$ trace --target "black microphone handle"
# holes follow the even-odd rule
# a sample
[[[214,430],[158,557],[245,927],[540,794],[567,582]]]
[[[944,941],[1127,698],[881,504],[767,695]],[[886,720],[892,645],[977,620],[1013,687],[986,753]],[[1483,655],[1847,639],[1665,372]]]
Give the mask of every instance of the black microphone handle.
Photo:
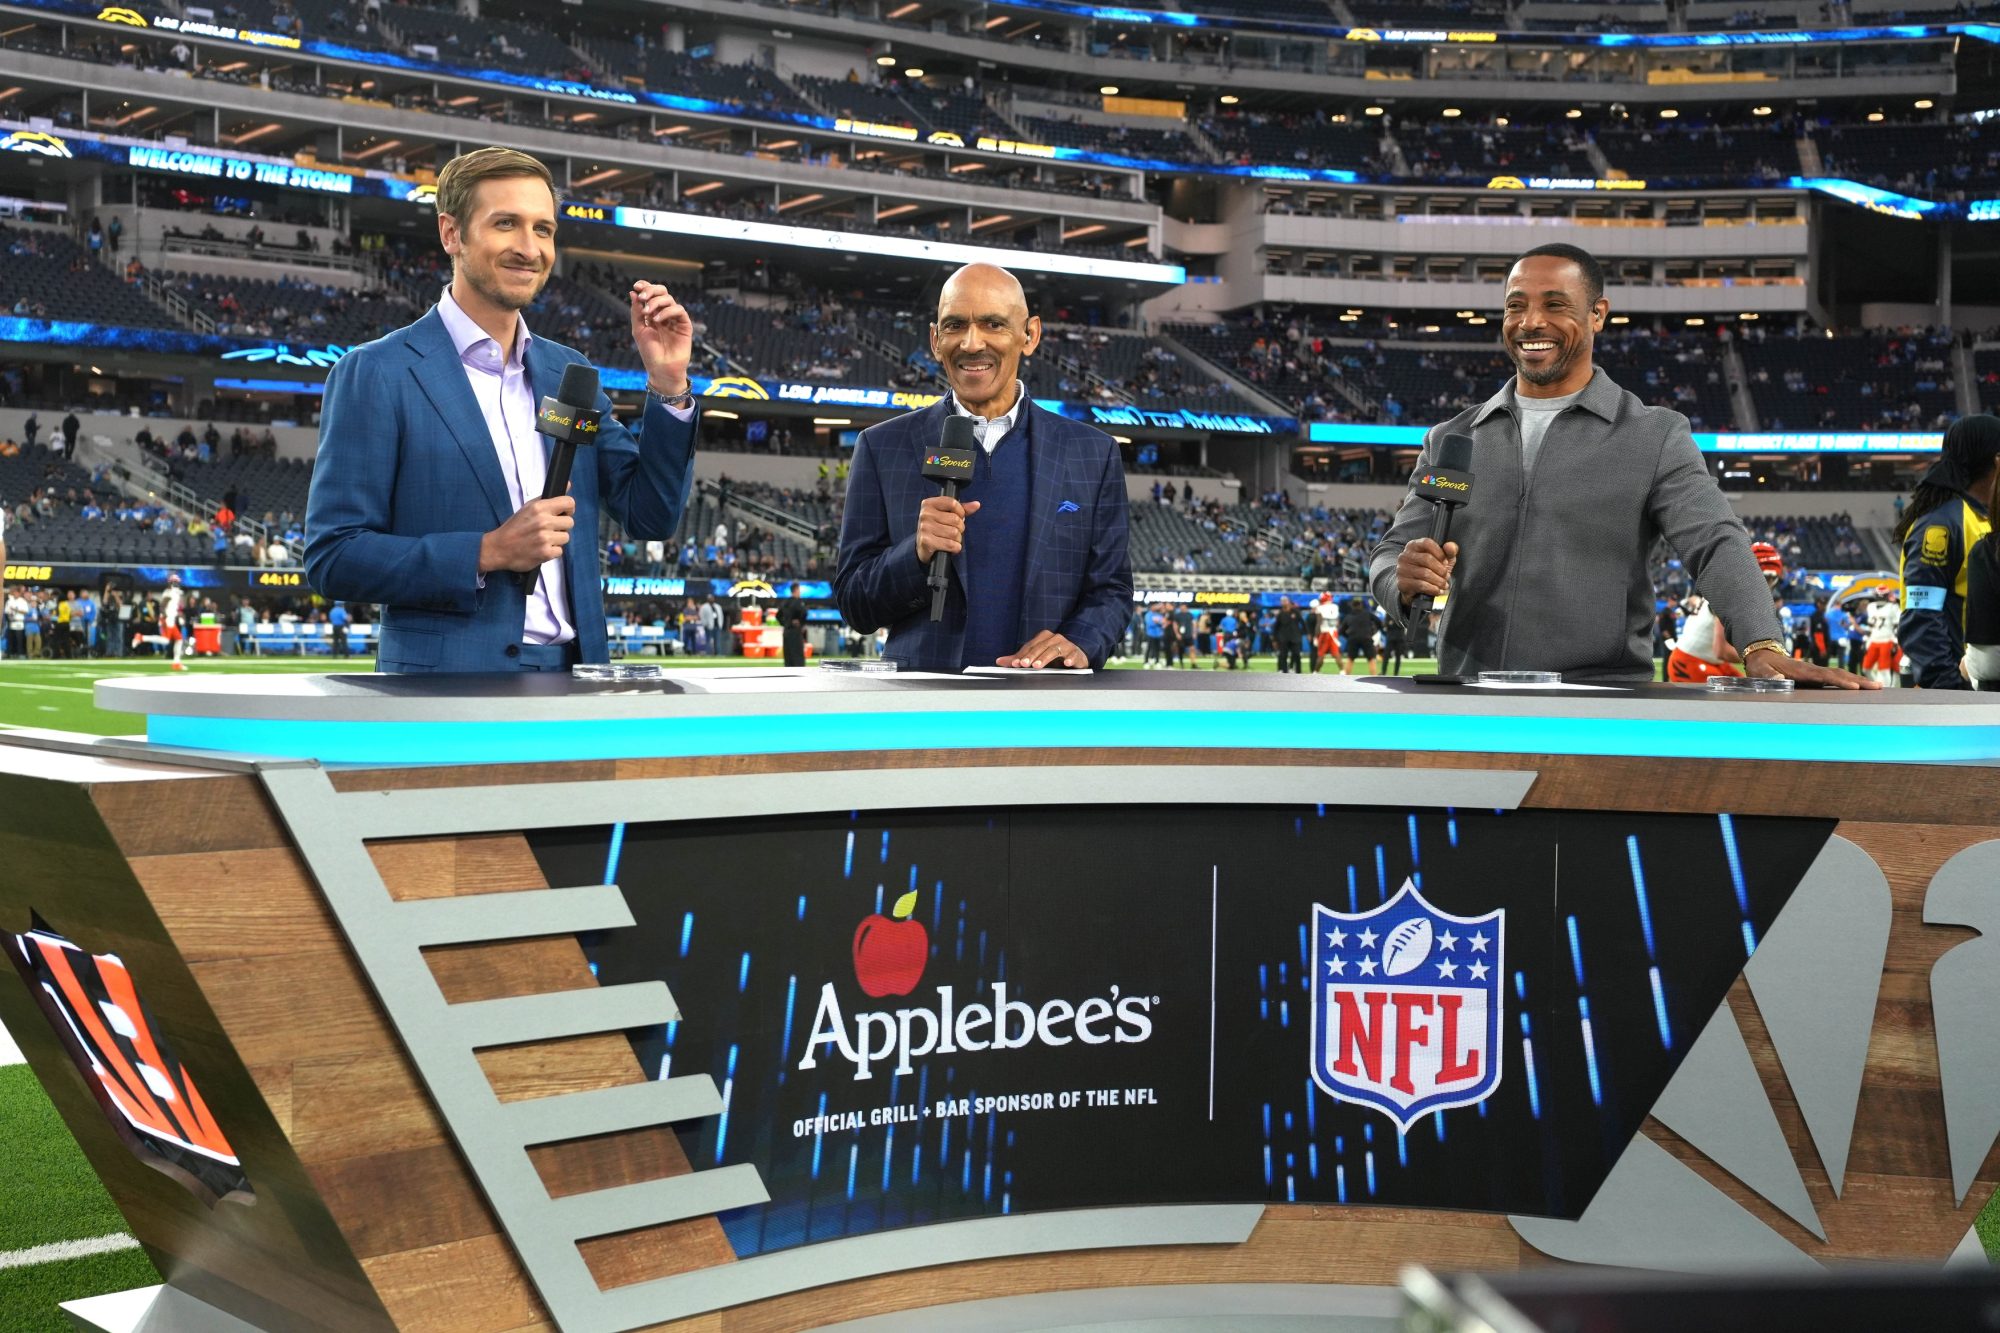
[[[933,554],[927,583],[932,593],[930,621],[934,623],[941,621],[948,591],[949,569],[949,553],[939,550]],[[948,478],[942,482],[942,496],[947,499],[956,499],[958,484],[956,480]]]
[[[1431,500],[1433,511],[1430,538],[1442,549],[1448,540],[1453,513],[1458,506],[1441,501]],[[1409,616],[1405,625],[1422,630],[1427,628],[1427,621],[1434,603],[1434,598],[1428,594],[1420,594],[1411,599]]]
[[[552,499],[564,494],[567,490],[577,447],[573,441],[562,439],[556,441],[541,499]],[[540,568],[517,572],[517,581],[525,594],[532,594],[540,574]]]

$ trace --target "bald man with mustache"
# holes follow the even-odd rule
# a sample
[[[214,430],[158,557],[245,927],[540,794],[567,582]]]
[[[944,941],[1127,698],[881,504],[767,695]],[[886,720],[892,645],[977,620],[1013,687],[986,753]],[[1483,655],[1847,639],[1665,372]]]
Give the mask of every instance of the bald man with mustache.
[[[952,392],[938,403],[864,430],[855,448],[834,584],[837,603],[848,623],[863,634],[889,627],[884,656],[908,670],[955,672],[974,666],[1099,668],[1124,631],[1132,595],[1124,472],[1117,445],[1110,435],[1036,406],[1020,377],[1021,362],[1038,348],[1042,330],[1016,277],[996,265],[971,264],[954,271],[941,292],[929,343]],[[954,415],[971,418],[978,447],[974,475],[954,500],[921,474],[924,452],[938,445],[945,420]],[[949,556],[950,578],[942,621],[929,620],[928,568],[939,551]]]

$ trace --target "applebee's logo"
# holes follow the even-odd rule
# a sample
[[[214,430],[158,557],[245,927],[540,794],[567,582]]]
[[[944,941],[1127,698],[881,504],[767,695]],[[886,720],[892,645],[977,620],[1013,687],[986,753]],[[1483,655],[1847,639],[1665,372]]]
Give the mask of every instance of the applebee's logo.
[[[1315,903],[1313,911],[1313,984],[1311,1014],[1311,1076],[1330,1097],[1375,1107],[1405,1130],[1431,1111],[1475,1104],[1490,1096],[1500,1081],[1504,998],[1504,909],[1478,917],[1453,916],[1433,907],[1407,879],[1394,899],[1366,913],[1341,913]]]
[[[914,889],[901,896],[893,906],[891,917],[874,912],[858,924],[852,943],[853,963],[858,984],[870,998],[908,995],[920,982],[928,959],[929,939],[923,924],[911,918],[920,893]]]
[[[1108,996],[1073,1001],[1053,998],[1037,1006],[1012,996],[1006,981],[992,985],[990,1002],[963,1001],[952,984],[936,987],[929,1005],[845,1015],[835,982],[824,983],[799,1070],[814,1070],[821,1058],[837,1054],[853,1065],[855,1081],[872,1079],[874,1065],[892,1060],[895,1074],[911,1073],[914,1059],[931,1054],[1014,1050],[1037,1044],[1049,1046],[1125,1044],[1147,1041],[1153,1033],[1151,1010],[1158,997],[1125,994],[1114,984]],[[921,981],[931,949],[926,929],[911,917],[919,896],[915,889],[896,900],[889,916],[873,913],[857,925],[852,944],[853,965],[860,988],[871,998],[910,995]]]

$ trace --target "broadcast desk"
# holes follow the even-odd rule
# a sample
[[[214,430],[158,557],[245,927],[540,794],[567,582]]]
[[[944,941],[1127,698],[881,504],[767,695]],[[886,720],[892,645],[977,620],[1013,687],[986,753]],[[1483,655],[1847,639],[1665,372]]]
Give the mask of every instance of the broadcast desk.
[[[1500,691],[1199,672],[953,679],[738,669],[613,686],[561,678],[209,677],[100,683],[99,705],[144,715],[146,739],[0,735],[0,938],[27,986],[0,977],[0,1014],[165,1279],[149,1329],[798,1329],[924,1307],[1094,1288],[1249,1293],[1317,1283],[1314,1310],[1382,1328],[1400,1266],[1501,1270],[1560,1261],[1692,1271],[1959,1257],[2000,1171],[2000,839],[1993,836],[2000,700],[1910,692],[1735,700],[1682,689]]]

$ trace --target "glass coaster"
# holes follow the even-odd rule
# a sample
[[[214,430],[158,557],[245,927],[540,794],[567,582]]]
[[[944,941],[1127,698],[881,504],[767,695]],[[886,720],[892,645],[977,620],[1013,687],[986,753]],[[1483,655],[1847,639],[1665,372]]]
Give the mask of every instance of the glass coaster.
[[[622,663],[580,664],[571,667],[571,673],[574,679],[590,681],[631,681],[663,679],[666,674],[666,667],[658,664]]]
[[[1559,672],[1539,671],[1490,670],[1479,672],[1477,679],[1480,685],[1544,685],[1561,683],[1561,676]]]
[[[1719,693],[1778,694],[1792,693],[1795,688],[1795,682],[1788,678],[1776,677],[1750,677],[1730,675],[1717,675],[1709,678],[1706,683],[1707,691]]]

